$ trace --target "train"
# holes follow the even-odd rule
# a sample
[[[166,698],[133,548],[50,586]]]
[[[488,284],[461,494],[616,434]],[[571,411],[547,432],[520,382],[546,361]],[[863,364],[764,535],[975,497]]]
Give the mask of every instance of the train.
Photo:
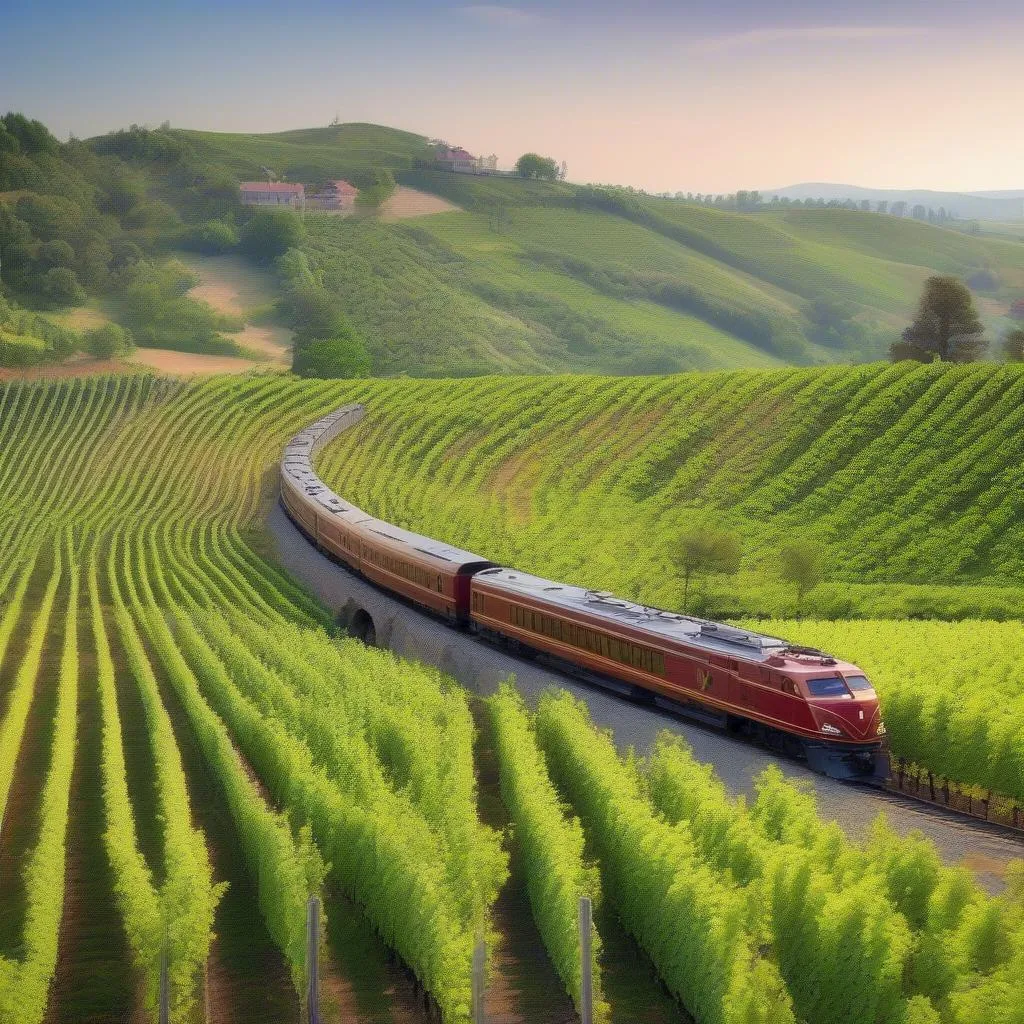
[[[365,408],[356,402],[333,411],[293,437],[284,450],[280,466],[280,498],[286,514],[309,541],[329,557],[370,582],[461,629],[518,654],[535,658],[635,699],[653,702],[706,724],[738,734],[772,750],[804,760],[812,770],[837,779],[884,783],[889,774],[886,731],[875,689],[862,669],[823,651],[745,629],[626,600],[604,590],[595,590],[544,579],[380,520],[335,494],[314,472],[313,457],[318,448],[364,418]]]

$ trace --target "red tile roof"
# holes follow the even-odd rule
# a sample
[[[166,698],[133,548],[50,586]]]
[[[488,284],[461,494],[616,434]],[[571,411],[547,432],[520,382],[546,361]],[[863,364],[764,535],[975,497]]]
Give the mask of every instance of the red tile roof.
[[[358,191],[358,189],[345,180],[336,180],[331,183],[334,187],[337,193],[341,196],[355,195]]]
[[[290,193],[300,195],[304,193],[304,186],[300,183],[272,182],[242,182],[239,189],[244,192],[273,192]]]

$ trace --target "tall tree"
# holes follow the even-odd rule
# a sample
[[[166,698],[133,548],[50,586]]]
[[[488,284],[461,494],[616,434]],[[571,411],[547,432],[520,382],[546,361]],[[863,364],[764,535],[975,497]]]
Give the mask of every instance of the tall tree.
[[[779,552],[779,573],[785,581],[794,585],[797,590],[796,616],[800,617],[802,611],[804,596],[820,581],[820,564],[824,549],[815,541],[804,539],[798,539],[784,545]]]
[[[516,162],[516,172],[522,177],[556,181],[558,177],[558,167],[554,158],[544,157],[534,153],[525,153]]]
[[[683,578],[684,587],[682,609],[684,613],[688,610],[690,581],[712,573],[733,574],[738,570],[742,553],[741,542],[735,534],[708,526],[694,526],[681,530],[670,550],[670,557]]]
[[[1016,329],[1007,333],[1003,340],[1003,350],[1005,359],[1010,362],[1024,362],[1024,329]]]
[[[983,354],[987,346],[982,324],[975,309],[970,290],[955,277],[934,276],[926,280],[917,315],[911,326],[903,332],[901,341],[893,343],[890,352],[892,359],[913,359],[923,362],[930,362],[937,358],[943,361],[958,362],[972,362]]]

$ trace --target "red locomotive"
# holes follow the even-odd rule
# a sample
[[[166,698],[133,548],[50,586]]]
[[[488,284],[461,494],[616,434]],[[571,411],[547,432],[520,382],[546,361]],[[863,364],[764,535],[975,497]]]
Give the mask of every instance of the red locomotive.
[[[318,479],[310,461],[315,449],[364,416],[363,406],[351,405],[332,413],[295,437],[286,448],[281,464],[282,504],[299,529],[324,552],[380,586],[496,643],[542,657],[562,668],[634,696],[658,702],[703,721],[745,735],[788,754],[805,757],[811,768],[836,778],[884,779],[888,774],[885,734],[875,691],[861,669],[814,649],[791,645],[784,640],[626,601],[604,591],[591,591],[494,565],[485,558],[388,524],[343,501]]]

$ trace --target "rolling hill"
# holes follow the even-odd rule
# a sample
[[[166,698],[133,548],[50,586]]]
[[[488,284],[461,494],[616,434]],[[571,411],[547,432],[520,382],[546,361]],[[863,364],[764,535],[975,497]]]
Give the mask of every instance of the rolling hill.
[[[996,336],[1008,325],[1002,315],[1024,291],[1024,246],[1011,239],[975,236],[904,219],[828,208],[737,213],[616,189],[449,173],[423,168],[430,149],[422,136],[375,125],[348,124],[263,135],[161,130],[146,139],[94,140],[99,148],[145,164],[161,197],[173,203],[192,194],[150,157],[168,147],[186,150],[190,172],[215,180],[260,177],[265,166],[292,180],[313,181],[387,167],[401,184],[445,198],[460,210],[397,223],[307,214],[304,248],[316,278],[339,297],[345,313],[366,340],[375,375],[464,376],[497,372],[650,374],[680,371],[857,362],[881,358],[912,315],[924,278],[936,272],[974,278],[985,269],[988,291],[979,294],[981,311]]]

